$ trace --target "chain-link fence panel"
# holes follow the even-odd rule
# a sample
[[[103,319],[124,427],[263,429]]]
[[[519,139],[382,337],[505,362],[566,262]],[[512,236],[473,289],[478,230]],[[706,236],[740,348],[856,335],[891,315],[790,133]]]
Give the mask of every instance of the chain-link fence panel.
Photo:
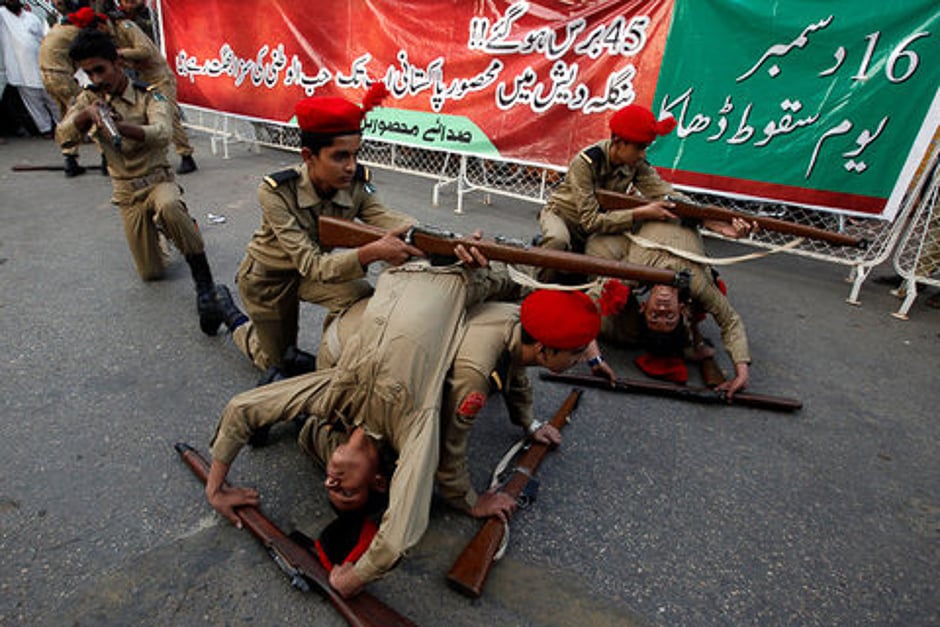
[[[438,205],[438,190],[453,184],[457,191],[457,212],[461,214],[464,196],[469,193],[482,193],[487,203],[491,193],[543,204],[564,177],[564,170],[437,151],[406,145],[367,140],[363,142],[359,158],[367,165],[436,179],[433,202]],[[820,241],[806,239],[786,252],[852,267],[853,288],[847,301],[857,304],[858,291],[871,268],[887,260],[915,206],[921,185],[913,186],[893,222],[874,218],[854,217],[782,203],[748,200],[683,190],[697,202],[716,205],[750,215],[767,216],[858,237],[866,242],[864,247],[837,246]],[[221,144],[225,157],[231,143],[246,142],[252,147],[263,146],[292,150],[300,149],[300,133],[297,127],[256,121],[185,106],[187,125],[211,133],[213,152]],[[761,248],[773,249],[790,242],[793,236],[764,230],[742,242]]]

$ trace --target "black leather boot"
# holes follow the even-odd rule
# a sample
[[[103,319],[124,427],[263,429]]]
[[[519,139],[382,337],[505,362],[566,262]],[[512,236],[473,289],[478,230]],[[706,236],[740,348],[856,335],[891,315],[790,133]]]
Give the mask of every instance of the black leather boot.
[[[235,304],[230,291],[224,284],[219,284],[215,286],[215,298],[219,309],[223,317],[223,321],[230,332],[234,331],[237,327],[248,322],[248,318]]]
[[[185,155],[181,157],[180,164],[176,170],[177,174],[184,175],[192,172],[197,170],[197,166],[192,156],[190,155]]]
[[[197,285],[197,310],[199,317],[200,329],[206,334],[212,336],[216,335],[220,326],[223,321],[223,317],[216,301],[214,289],[210,288],[202,289]]]
[[[65,177],[70,178],[84,174],[86,172],[86,168],[78,164],[77,156],[73,155],[65,155]]]
[[[301,350],[294,346],[290,346],[285,351],[282,357],[282,371],[287,377],[291,377],[316,371],[316,355]]]
[[[208,335],[212,336],[216,334],[224,319],[223,315],[216,298],[216,290],[205,253],[186,255],[186,260],[190,267],[193,278],[196,285],[197,299],[197,309],[201,330]]]

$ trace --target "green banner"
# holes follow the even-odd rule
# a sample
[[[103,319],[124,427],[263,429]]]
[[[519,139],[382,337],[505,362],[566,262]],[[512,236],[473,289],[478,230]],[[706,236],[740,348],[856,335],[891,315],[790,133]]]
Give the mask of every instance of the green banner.
[[[385,107],[380,107],[370,112],[363,125],[364,137],[438,150],[442,150],[482,156],[498,157],[499,153],[485,133],[471,120],[464,116],[442,114]]]
[[[937,124],[940,77],[940,4],[935,0],[906,0],[894,4],[869,0],[789,0],[785,2],[756,2],[752,0],[677,0],[654,101],[660,113],[671,112],[679,121],[677,132],[656,142],[649,157],[673,182],[731,193],[892,218],[897,208],[887,201],[898,198],[898,188],[905,188]]]

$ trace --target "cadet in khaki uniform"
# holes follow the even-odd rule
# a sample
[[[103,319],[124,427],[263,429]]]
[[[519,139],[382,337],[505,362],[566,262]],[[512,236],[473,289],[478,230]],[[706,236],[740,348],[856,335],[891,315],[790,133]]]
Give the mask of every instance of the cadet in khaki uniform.
[[[215,298],[215,288],[201,236],[195,222],[188,213],[166,157],[171,125],[171,114],[168,103],[158,92],[131,81],[124,72],[111,37],[94,30],[84,30],[77,36],[70,49],[70,56],[89,76],[96,91],[87,90],[80,94],[57,130],[58,137],[65,147],[90,131],[106,156],[113,185],[112,201],[119,207],[128,244],[139,274],[144,281],[161,278],[164,271],[164,259],[158,240],[158,230],[176,245],[186,258],[196,284],[197,304],[201,330],[210,335],[214,335],[222,321],[222,315]],[[102,119],[100,105],[103,101],[113,110],[117,134],[116,141],[107,135]]]
[[[451,506],[472,516],[483,518],[507,512],[514,507],[513,501],[501,493],[490,491],[480,494],[472,486],[468,470],[467,451],[470,431],[477,416],[492,395],[501,395],[511,420],[536,441],[554,444],[560,443],[560,434],[554,427],[534,420],[532,386],[525,369],[531,366],[566,368],[572,364],[558,360],[557,354],[568,355],[573,347],[599,376],[615,376],[603,363],[592,324],[596,317],[589,299],[581,293],[543,291],[533,298],[524,301],[522,322],[519,304],[504,302],[485,302],[468,309],[464,335],[446,379],[441,417],[443,427],[441,455],[436,477],[438,494]],[[319,369],[331,367],[342,352],[346,340],[357,328],[367,301],[363,300],[350,307],[325,330],[317,356]],[[571,320],[572,300],[574,304],[585,303],[587,312],[585,329],[576,328]],[[494,291],[493,297],[502,298],[513,296],[501,287]],[[546,319],[547,312],[558,312],[559,320]]]
[[[464,331],[464,308],[487,297],[491,283],[477,279],[487,271],[473,272],[411,264],[385,271],[378,280],[375,293],[365,307],[358,329],[347,341],[336,367],[267,385],[241,394],[230,400],[217,427],[211,450],[213,459],[205,494],[214,508],[237,524],[234,507],[259,502],[256,490],[224,486],[226,474],[238,451],[258,428],[303,414],[310,416],[300,434],[301,447],[326,467],[325,485],[332,505],[342,512],[362,508],[373,491],[385,491],[387,479],[379,471],[380,448],[391,449],[398,459],[387,487],[389,504],[376,534],[365,553],[355,561],[331,569],[330,584],[346,597],[391,570],[407,549],[417,543],[427,526],[440,438],[439,416],[443,381]],[[600,325],[599,314],[588,298],[578,294],[576,304],[532,303],[546,318],[547,325],[558,328],[565,313],[575,320],[584,345],[594,338]],[[585,346],[553,354],[549,367],[562,370],[578,359]]]
[[[297,343],[299,306],[300,301],[316,303],[328,309],[327,323],[332,315],[371,293],[372,288],[365,279],[366,266],[373,261],[385,261],[397,266],[412,256],[422,256],[421,251],[404,243],[398,235],[415,220],[384,207],[377,197],[365,169],[357,165],[356,157],[361,141],[361,122],[366,112],[383,97],[384,85],[378,82],[366,97],[369,106],[362,108],[341,98],[313,97],[300,101],[296,107],[297,119],[301,129],[301,165],[265,176],[257,191],[262,211],[261,226],[253,235],[237,274],[237,284],[251,324],[241,325],[232,336],[236,344],[261,370],[282,366],[284,351]],[[397,229],[381,239],[356,249],[330,250],[319,245],[317,218],[321,215],[353,219],[388,229]],[[231,299],[223,289],[219,291],[223,309],[231,306]]]
[[[601,337],[615,342],[631,344],[647,342],[653,334],[662,337],[673,336],[677,341],[663,341],[664,348],[671,344],[680,353],[689,336],[688,319],[694,312],[711,313],[720,330],[723,344],[735,367],[735,377],[718,387],[731,395],[748,385],[750,356],[744,323],[719,286],[709,266],[682,256],[685,252],[702,259],[706,252],[697,226],[676,221],[653,221],[639,225],[636,235],[640,240],[629,245],[625,260],[630,262],[658,268],[691,272],[687,297],[674,285],[653,285],[646,300],[639,303],[632,294],[624,307],[618,314],[604,317]],[[728,237],[740,237],[752,231],[755,225],[736,218],[733,223],[709,224]],[[638,363],[644,371],[655,376],[675,371],[668,361],[651,361],[648,366]],[[702,350],[704,346],[695,346],[694,353]]]
[[[152,41],[156,41],[152,13],[145,3],[145,0],[121,0],[120,4],[121,10],[126,17],[134,22]]]
[[[98,26],[114,36],[119,55],[129,67],[137,72],[139,79],[155,87],[170,102],[173,128],[172,141],[181,160],[177,170],[177,174],[186,174],[198,169],[192,156],[193,149],[182,123],[181,114],[177,101],[177,85],[175,77],[166,60],[151,38],[144,33],[139,26],[119,13],[111,23],[104,23]]]
[[[80,31],[82,20],[89,11],[94,16],[94,12],[86,7],[86,13],[78,12],[68,15],[52,27],[42,40],[39,50],[39,62],[44,88],[60,108],[60,115],[64,117],[75,97],[82,91],[74,76],[76,69],[68,54],[69,46]],[[65,177],[73,177],[85,173],[85,168],[78,164],[78,141],[61,151],[65,160]]]
[[[580,152],[572,161],[561,185],[554,191],[539,215],[541,234],[540,247],[578,252],[615,260],[619,250],[610,250],[609,241],[614,240],[618,248],[622,248],[620,235],[631,230],[635,220],[659,220],[676,218],[669,210],[669,203],[661,200],[668,194],[680,196],[645,159],[647,148],[657,136],[668,134],[677,124],[671,116],[658,122],[651,111],[638,105],[631,105],[616,112],[610,119],[611,138],[597,143]],[[652,202],[644,207],[603,212],[595,196],[597,189],[642,195]],[[554,274],[542,272],[540,276],[544,281]]]

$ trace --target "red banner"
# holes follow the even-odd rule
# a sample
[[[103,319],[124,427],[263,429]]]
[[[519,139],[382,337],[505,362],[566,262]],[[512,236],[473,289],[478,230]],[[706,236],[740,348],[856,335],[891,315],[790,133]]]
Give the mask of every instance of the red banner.
[[[160,3],[166,56],[177,74],[179,98],[183,103],[249,117],[285,123],[292,118],[295,102],[309,95],[340,95],[359,102],[369,82],[384,81],[392,93],[380,120],[367,130],[367,134],[395,140],[522,161],[565,166],[578,149],[608,135],[607,121],[612,112],[634,101],[651,107],[672,13],[672,1],[651,0],[576,2],[553,0],[526,2],[452,0],[448,2],[381,0],[325,3],[283,2],[276,0],[165,0]]]

